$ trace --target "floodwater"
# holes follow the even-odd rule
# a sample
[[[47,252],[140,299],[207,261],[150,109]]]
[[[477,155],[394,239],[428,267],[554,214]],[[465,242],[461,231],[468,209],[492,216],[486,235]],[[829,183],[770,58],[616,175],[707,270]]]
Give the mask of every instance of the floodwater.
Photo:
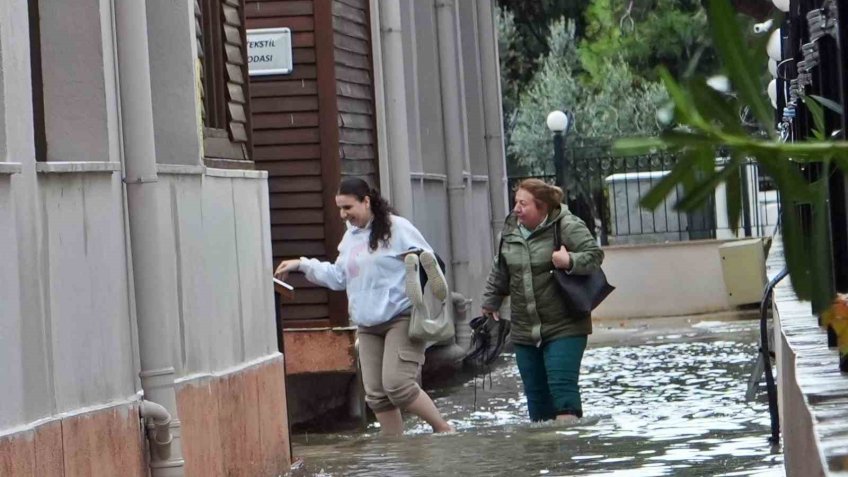
[[[365,431],[336,434],[305,434],[293,436],[295,458],[303,460],[292,473],[297,476],[423,476],[446,475],[479,476],[555,476],[596,475],[638,477],[667,476],[783,476],[783,456],[768,444],[769,416],[763,393],[756,402],[745,402],[747,383],[756,350],[756,321],[728,322],[704,322],[684,330],[612,346],[591,344],[584,358],[581,377],[585,417],[576,424],[529,423],[514,357],[508,354],[493,368],[482,390],[480,377],[476,381],[476,409],[474,380],[430,392],[439,408],[459,431],[451,435],[432,435],[428,426],[412,416],[406,420],[406,436],[392,439],[380,437],[375,423]]]

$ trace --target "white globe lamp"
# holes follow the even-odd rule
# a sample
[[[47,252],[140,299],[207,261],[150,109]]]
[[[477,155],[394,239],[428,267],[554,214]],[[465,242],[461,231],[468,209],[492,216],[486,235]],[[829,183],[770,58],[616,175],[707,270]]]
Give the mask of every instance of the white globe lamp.
[[[565,131],[568,127],[569,120],[567,115],[563,112],[559,110],[556,110],[549,113],[546,120],[546,123],[549,130],[555,133],[561,133]]]
[[[778,75],[777,69],[778,63],[773,59],[769,59],[768,64],[768,70],[772,76],[772,77],[776,78]]]
[[[783,12],[789,12],[790,2],[789,0],[772,0],[776,8]]]

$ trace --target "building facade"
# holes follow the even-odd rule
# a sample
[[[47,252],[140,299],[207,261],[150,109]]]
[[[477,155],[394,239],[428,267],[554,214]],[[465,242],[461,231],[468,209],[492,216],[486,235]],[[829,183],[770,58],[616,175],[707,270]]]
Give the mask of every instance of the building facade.
[[[275,326],[267,172],[253,170],[245,54],[244,3],[234,0],[186,0],[179,2],[124,0],[8,0],[0,3],[0,381],[6,390],[0,410],[0,476],[282,475],[290,465],[282,354],[278,350]]]
[[[494,236],[507,210],[493,1],[366,0],[184,0],[177,2],[122,0],[10,0],[0,3],[0,377],[7,390],[0,411],[0,476],[280,475],[290,468],[287,408],[304,409],[301,400],[349,405],[358,391],[353,333],[347,319],[344,295],[326,292],[294,276],[295,295],[280,307],[285,339],[276,322],[271,267],[282,258],[305,255],[333,259],[343,228],[332,198],[342,177],[355,174],[380,187],[402,215],[412,218],[446,262],[459,321],[467,320],[480,295],[492,259]],[[246,57],[246,29],[285,26],[293,30],[294,70],[291,75],[250,79]],[[286,368],[290,392],[297,404],[287,405]]]
[[[286,28],[291,29],[293,69],[289,75],[251,76],[250,86],[255,166],[269,173],[271,231],[275,261],[303,256],[333,260],[344,229],[334,199],[340,179],[347,176],[362,177],[380,189],[400,214],[412,220],[446,263],[457,310],[457,343],[442,347],[442,353],[430,353],[428,366],[442,358],[455,363],[461,357],[470,331],[466,323],[479,307],[482,290],[492,262],[494,239],[508,211],[497,47],[493,0],[313,0],[307,1],[247,0],[247,29]],[[281,307],[290,389],[290,416],[299,422],[346,404],[357,386],[353,330],[349,325],[344,294],[316,287],[294,273],[295,296]]]

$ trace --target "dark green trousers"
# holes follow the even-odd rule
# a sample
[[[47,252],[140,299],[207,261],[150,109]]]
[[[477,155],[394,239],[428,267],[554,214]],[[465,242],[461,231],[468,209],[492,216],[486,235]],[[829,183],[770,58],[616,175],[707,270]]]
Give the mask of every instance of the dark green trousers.
[[[561,414],[572,414],[582,418],[582,406],[578,380],[581,362],[587,343],[587,335],[555,339],[539,347],[515,344],[516,359],[528,404],[528,410],[532,421],[552,420]]]

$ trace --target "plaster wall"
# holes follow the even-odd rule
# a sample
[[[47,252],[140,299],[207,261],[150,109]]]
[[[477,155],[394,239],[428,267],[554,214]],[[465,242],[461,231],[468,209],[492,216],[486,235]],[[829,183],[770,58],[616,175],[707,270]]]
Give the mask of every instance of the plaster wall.
[[[481,71],[480,56],[488,53],[482,51],[478,39],[477,10],[476,1],[459,1],[457,10],[458,14],[459,34],[458,38],[464,87],[466,131],[469,158],[472,174],[486,174],[488,170],[485,137],[485,128],[483,107],[485,100],[481,86]]]
[[[414,71],[417,80],[409,86],[415,85],[413,106],[408,109],[413,113],[417,112],[418,117],[408,122],[410,125],[417,124],[419,128],[417,135],[420,139],[420,151],[413,150],[413,157],[419,156],[420,168],[411,169],[415,172],[446,175],[445,148],[441,100],[442,96],[439,75],[438,41],[436,35],[436,26],[435,9],[432,1],[408,1],[401,4],[404,13],[411,16],[411,28],[405,30],[404,42],[414,42],[414,63],[409,60],[405,61],[405,67]],[[414,37],[407,32],[414,30]],[[386,78],[386,81],[393,81],[397,79]],[[454,158],[459,161],[464,158]],[[411,163],[416,164],[414,158]]]
[[[195,37],[195,20],[192,1],[183,1],[178,3],[147,0],[148,43],[151,73],[151,87],[157,162],[171,164],[200,165],[202,153],[202,132],[198,124],[200,106],[194,83],[197,63],[197,49]]]
[[[42,0],[39,4],[41,43],[41,64],[43,80],[45,126],[48,144],[47,159],[55,161],[106,161],[115,150],[110,148],[110,136],[113,141],[118,136],[110,134],[110,127],[114,129],[116,116],[109,111],[115,98],[113,59],[110,4],[109,0],[81,0],[77,2],[67,2],[60,0]],[[28,11],[25,4],[22,11]]]
[[[8,388],[4,402],[5,412],[0,413],[0,428],[18,423],[24,418],[26,401],[23,385],[24,379],[22,327],[20,316],[20,294],[18,261],[11,251],[17,250],[17,240],[16,236],[14,198],[11,192],[11,177],[7,175],[0,175],[0,247],[3,257],[0,261],[0,300],[0,362],[5,363],[0,369],[0,382],[19,384]]]
[[[181,376],[218,372],[276,353],[276,334],[273,306],[272,258],[270,254],[270,234],[268,211],[267,173],[251,171],[228,171],[182,166],[160,166],[159,202],[165,209],[162,214],[169,222],[167,229],[171,246],[166,252],[175,264],[172,277],[176,294],[174,316],[174,332],[179,338],[175,356]]]
[[[593,313],[593,317],[615,319],[686,315],[725,311],[733,308],[729,302],[723,279],[719,249],[720,241],[690,241],[651,245],[613,246],[604,248],[605,256],[603,267],[609,282],[617,288]]]
[[[0,66],[2,70],[2,117],[14,115],[15,121],[3,123],[5,163],[17,163],[20,173],[2,176],[0,183],[2,231],[0,247],[4,252],[2,269],[4,295],[0,326],[4,331],[4,365],[0,370],[0,379],[12,390],[0,411],[0,434],[8,434],[37,420],[107,402],[132,401],[136,392],[133,324],[130,308],[120,166],[110,160],[107,86],[104,77],[104,45],[100,23],[103,4],[89,1],[79,9],[92,15],[94,27],[65,44],[49,46],[47,56],[83,46],[92,57],[80,58],[80,63],[96,70],[64,75],[60,84],[46,79],[45,90],[75,86],[73,96],[54,100],[53,107],[76,107],[82,96],[90,99],[99,112],[86,118],[85,131],[73,132],[74,124],[53,138],[52,146],[58,157],[84,159],[88,164],[36,163],[35,156],[27,3],[20,0],[11,0],[0,5]],[[79,121],[78,112],[47,112],[53,125]],[[44,24],[60,19],[49,12]],[[69,25],[82,18],[69,16]],[[77,72],[75,64],[68,72]]]
[[[119,174],[114,172],[98,173],[40,173],[42,237],[40,250],[43,268],[32,272],[41,273],[42,288],[48,332],[45,338],[55,397],[55,412],[65,412],[96,403],[112,401],[135,394],[132,334],[128,302],[127,261],[121,202],[121,184]]]

